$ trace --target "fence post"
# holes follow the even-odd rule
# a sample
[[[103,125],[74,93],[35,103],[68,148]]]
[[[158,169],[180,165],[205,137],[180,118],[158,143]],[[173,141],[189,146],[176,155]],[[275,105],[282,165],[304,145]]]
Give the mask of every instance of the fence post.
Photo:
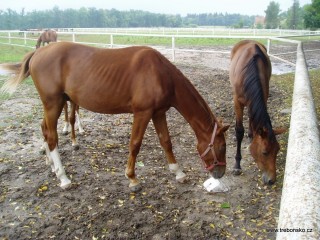
[[[114,43],[113,42],[113,34],[110,34],[110,48],[113,48]]]
[[[292,109],[285,170],[280,209],[277,233],[277,240],[281,240],[320,239],[320,157],[320,139],[317,119],[308,72],[301,42],[297,46],[297,54],[295,78],[292,105]]]
[[[75,42],[75,33],[72,33],[72,41]]]
[[[175,38],[176,37],[172,36],[172,59],[173,63],[175,60]]]
[[[271,39],[268,39],[267,44],[267,52],[269,55],[270,51],[271,43]]]
[[[11,34],[12,33],[8,32],[8,43],[11,44]]]
[[[27,34],[28,33],[24,32],[24,42],[25,46],[27,43],[26,39],[27,40],[26,38]]]

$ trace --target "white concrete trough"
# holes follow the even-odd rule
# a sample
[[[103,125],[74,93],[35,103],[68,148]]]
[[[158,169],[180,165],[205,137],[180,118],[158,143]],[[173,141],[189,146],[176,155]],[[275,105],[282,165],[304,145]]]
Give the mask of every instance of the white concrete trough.
[[[289,137],[283,186],[279,217],[277,232],[277,240],[282,240],[286,239],[291,240],[315,239],[320,240],[320,141],[318,123],[312,93],[307,67],[302,48],[302,43],[299,43],[297,49],[297,58],[291,116]]]

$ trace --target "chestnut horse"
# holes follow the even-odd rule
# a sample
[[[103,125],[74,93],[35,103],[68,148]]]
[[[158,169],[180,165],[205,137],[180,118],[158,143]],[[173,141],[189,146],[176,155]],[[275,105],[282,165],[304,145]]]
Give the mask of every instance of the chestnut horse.
[[[275,135],[279,134],[285,131],[284,129],[272,129],[272,124],[267,109],[267,101],[269,94],[269,83],[272,70],[271,63],[265,48],[261,43],[250,40],[243,40],[236,44],[233,48],[231,53],[230,80],[233,92],[234,108],[236,116],[236,127],[235,125],[237,144],[237,150],[235,160],[234,174],[238,176],[241,172],[240,162],[242,158],[241,153],[241,144],[244,135],[243,118],[244,107],[248,107],[249,123],[249,136],[252,140],[250,147],[250,151],[259,168],[263,173],[262,177],[264,184],[273,184],[276,179],[276,157],[280,148]]]
[[[51,42],[57,42],[57,33],[53,30],[45,30],[39,37],[37,41],[36,48],[36,49],[40,47],[41,44],[41,42],[44,47],[45,43],[49,44]]]
[[[172,150],[172,145],[167,127],[166,114],[170,107],[174,107],[186,120],[191,126],[198,140],[197,149],[201,157],[204,168],[215,178],[220,178],[224,175],[226,167],[226,150],[225,133],[230,125],[225,126],[216,118],[205,101],[187,78],[167,59],[157,51],[148,47],[131,47],[119,49],[102,49],[69,42],[58,42],[39,49],[26,55],[22,63],[21,71],[13,78],[6,82],[2,88],[5,92],[13,92],[21,81],[31,75],[43,104],[44,118],[41,126],[46,147],[47,159],[60,181],[62,189],[68,187],[71,183],[66,174],[61,162],[58,149],[57,121],[66,101],[70,100],[77,105],[94,112],[109,114],[133,113],[133,122],[129,147],[129,155],[125,175],[129,178],[131,191],[136,191],[141,188],[135,174],[135,165],[145,131],[151,118],[168,161],[170,170],[176,174],[176,180],[183,181],[186,176],[177,163]]]

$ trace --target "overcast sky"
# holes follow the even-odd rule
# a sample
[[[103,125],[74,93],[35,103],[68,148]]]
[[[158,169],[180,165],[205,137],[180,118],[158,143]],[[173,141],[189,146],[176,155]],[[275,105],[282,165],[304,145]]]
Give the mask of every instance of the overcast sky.
[[[5,10],[9,8],[18,12],[25,8],[25,11],[29,12],[33,10],[46,10],[51,9],[56,6],[62,10],[69,8],[78,9],[82,7],[93,7],[99,9],[109,9],[113,8],[119,10],[142,10],[154,13],[177,14],[184,16],[189,13],[238,13],[246,15],[264,15],[267,8],[271,0],[148,0],[88,0],[40,0],[1,0],[0,10]],[[273,0],[280,4],[280,10],[285,11],[293,5],[293,0]],[[311,3],[311,0],[299,0],[300,6]]]

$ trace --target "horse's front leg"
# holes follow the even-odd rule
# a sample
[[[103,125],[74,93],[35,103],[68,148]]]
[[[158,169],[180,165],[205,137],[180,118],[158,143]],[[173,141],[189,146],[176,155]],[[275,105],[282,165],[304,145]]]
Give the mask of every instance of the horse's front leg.
[[[242,158],[241,153],[241,144],[244,136],[243,117],[243,110],[244,108],[241,104],[236,101],[235,100],[235,105],[236,123],[235,127],[237,146],[235,160],[235,164],[233,172],[234,175],[240,175],[242,171],[241,172],[241,167],[240,163]]]
[[[151,118],[152,114],[153,113],[149,112],[143,111],[145,112],[134,113],[134,118],[133,122],[130,142],[129,147],[129,156],[125,173],[126,177],[128,178],[130,182],[129,186],[132,191],[136,192],[142,189],[139,182],[135,174],[135,168],[136,158],[139,152],[142,142],[142,140],[148,124]]]
[[[169,166],[170,171],[176,174],[176,180],[179,182],[184,182],[186,178],[186,174],[181,170],[174,156],[172,149],[172,145],[167,125],[166,117],[165,112],[160,112],[156,114],[152,117],[152,118],[156,131],[160,141],[160,143],[163,148],[165,152],[166,156]]]

